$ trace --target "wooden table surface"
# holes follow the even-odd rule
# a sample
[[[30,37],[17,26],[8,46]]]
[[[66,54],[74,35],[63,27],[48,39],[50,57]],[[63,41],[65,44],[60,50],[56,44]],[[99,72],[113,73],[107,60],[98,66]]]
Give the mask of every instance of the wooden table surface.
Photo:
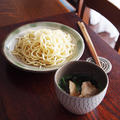
[[[8,26],[4,25],[0,27],[0,120],[81,120],[115,120],[119,120],[120,118],[120,95],[119,97],[120,91],[120,56],[102,40],[88,27],[87,28],[88,31],[91,37],[97,51],[98,55],[106,58],[110,60],[113,66],[112,71],[108,74],[110,81],[109,87],[106,95],[103,101],[102,102],[96,109],[89,113],[85,115],[80,115],[80,116],[72,114],[62,107],[57,98],[56,95],[54,87],[54,72],[50,73],[43,74],[41,73],[35,73],[25,72],[21,70],[17,69],[9,64],[4,57],[2,53],[2,44],[4,40],[8,33],[9,33],[14,29],[26,23],[28,23],[38,21],[53,21],[62,23],[71,27],[75,29],[80,33],[81,33],[77,25],[77,21],[81,19],[74,14],[76,13],[67,13],[63,14],[60,14],[53,16],[37,19],[36,20],[31,18],[24,20],[20,19],[20,21],[15,21],[11,19],[10,24],[12,25],[7,25],[6,20],[4,21],[6,22],[0,20],[1,25],[3,23],[2,22]],[[90,56],[90,54],[87,46],[86,44],[84,53],[81,59],[84,60],[88,57]],[[13,24],[14,22],[19,24]]]
[[[37,18],[41,18],[51,16],[58,14],[69,12],[60,4],[59,5],[59,0],[0,0],[0,26],[11,25],[9,24],[17,23],[30,20],[35,20]]]

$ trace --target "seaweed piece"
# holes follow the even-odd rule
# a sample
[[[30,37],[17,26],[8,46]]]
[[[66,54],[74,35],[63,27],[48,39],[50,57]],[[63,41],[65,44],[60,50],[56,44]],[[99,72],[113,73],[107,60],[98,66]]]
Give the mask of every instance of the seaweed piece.
[[[76,85],[76,89],[78,93],[81,93],[81,85],[77,84]]]
[[[68,93],[69,93],[69,87],[67,79],[66,81],[64,77],[63,76],[59,82],[59,85],[61,89],[62,89]]]

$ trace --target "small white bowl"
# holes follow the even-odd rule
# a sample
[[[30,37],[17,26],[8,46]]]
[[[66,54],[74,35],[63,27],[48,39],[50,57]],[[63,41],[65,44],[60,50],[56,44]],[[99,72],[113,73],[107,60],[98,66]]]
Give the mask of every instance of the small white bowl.
[[[56,92],[58,99],[63,106],[69,111],[73,113],[78,115],[83,114],[85,114],[91,111],[97,107],[102,101],[106,93],[108,87],[109,81],[107,74],[99,67],[96,65],[95,64],[84,61],[74,61],[66,64],[56,71],[54,79],[54,83]],[[94,79],[97,83],[99,85],[100,91],[99,93],[93,96],[89,97],[85,97],[83,98],[71,96],[69,94],[62,90],[58,84],[61,78],[66,75],[73,74],[75,73],[84,73],[88,74],[88,73],[94,76]]]

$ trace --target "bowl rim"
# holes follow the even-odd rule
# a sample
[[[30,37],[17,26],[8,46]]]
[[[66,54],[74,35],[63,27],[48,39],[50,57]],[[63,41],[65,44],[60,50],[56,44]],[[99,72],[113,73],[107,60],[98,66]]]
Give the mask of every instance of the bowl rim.
[[[85,49],[85,45],[84,40],[80,33],[78,31],[71,27],[65,24],[59,23],[61,22],[46,21],[40,21],[36,22],[32,22],[25,24],[22,25],[17,27],[17,28],[14,29],[9,33],[8,34],[3,41],[2,46],[2,51],[3,55],[9,63],[16,67],[17,68],[21,69],[25,71],[34,72],[39,72],[43,73],[56,71],[57,70],[66,63],[61,64],[63,65],[54,66],[54,67],[50,69],[46,69],[40,70],[42,69],[37,70],[39,69],[35,69],[29,68],[24,66],[24,67],[18,65],[13,62],[15,60],[10,60],[12,59],[8,57],[5,51],[5,45],[6,41],[12,33],[19,29],[20,29],[29,25],[36,24],[43,24],[41,23],[45,24],[43,23],[51,24],[55,24],[60,26],[64,26],[71,30],[75,32],[77,36],[78,35],[80,39],[80,40],[82,43],[82,51],[80,54],[78,51],[78,55],[76,57],[75,61],[78,61],[81,57],[83,54]],[[25,64],[25,65],[29,66],[30,65]],[[72,59],[71,61],[73,61]]]
[[[61,67],[55,72],[54,78],[54,82],[55,88],[56,86],[59,90],[61,92],[67,96],[68,97],[76,99],[86,99],[87,98],[88,99],[99,96],[101,94],[106,90],[108,89],[109,82],[109,78],[107,74],[103,71],[104,70],[97,65],[89,62],[88,62],[84,60],[81,60],[77,61],[71,61],[67,63]],[[72,63],[77,63],[75,62],[86,63],[91,64],[99,69],[105,74],[107,81],[105,86],[104,89],[103,89],[98,93],[92,96],[88,97],[81,97],[75,96],[71,96],[63,90],[61,89],[57,82],[57,78],[56,80],[57,75],[59,72],[60,70],[61,72],[61,68],[62,69],[66,66]]]

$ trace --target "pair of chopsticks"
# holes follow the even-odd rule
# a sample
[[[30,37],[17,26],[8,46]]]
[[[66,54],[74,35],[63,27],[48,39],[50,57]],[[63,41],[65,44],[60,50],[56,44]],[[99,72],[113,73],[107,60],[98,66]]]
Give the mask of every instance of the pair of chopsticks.
[[[90,37],[85,26],[83,22],[78,21],[78,25],[83,34],[83,35],[88,46],[94,60],[96,64],[100,67],[101,67],[100,61],[98,57],[97,53],[94,46]]]

